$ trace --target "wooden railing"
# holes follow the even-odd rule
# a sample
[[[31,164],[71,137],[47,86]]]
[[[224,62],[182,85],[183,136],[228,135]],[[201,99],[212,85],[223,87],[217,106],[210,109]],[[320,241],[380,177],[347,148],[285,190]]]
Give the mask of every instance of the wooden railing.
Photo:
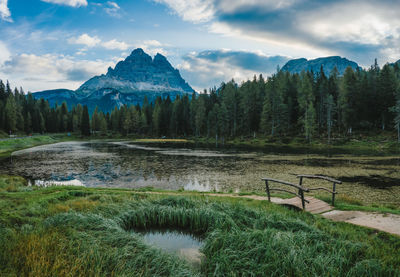
[[[336,188],[336,184],[341,184],[342,182],[338,180],[334,179],[330,177],[318,175],[297,175],[297,178],[301,178],[299,180],[299,185],[302,186],[303,184],[303,178],[316,179],[324,180],[330,182],[332,182],[332,190],[326,189],[328,188],[320,187],[312,188],[308,189],[309,191],[316,190],[324,190],[329,192],[332,193],[332,206],[334,206],[335,199],[335,195],[337,194]]]
[[[291,194],[295,195],[301,199],[303,209],[305,209],[305,204],[310,202],[304,198],[304,192],[309,192],[315,190],[324,190],[332,193],[332,206],[334,206],[336,191],[336,184],[341,184],[342,182],[338,180],[326,176],[316,175],[296,175],[299,179],[299,184],[296,184],[276,179],[268,178],[264,178],[261,180],[265,181],[266,189],[267,196],[269,201],[271,201],[271,191],[282,191]],[[303,186],[303,178],[318,179],[328,181],[333,183],[333,187],[332,190],[323,187],[311,188],[307,188]],[[297,193],[287,190],[280,188],[271,188],[270,185],[271,182],[273,182],[290,186],[295,188],[299,191]]]
[[[299,185],[284,181],[270,178],[265,178],[261,179],[264,180],[266,185],[266,191],[268,196],[268,200],[271,201],[270,191],[281,191],[293,194],[301,199],[303,209],[305,209],[305,202],[309,203],[309,201],[305,199],[304,194],[304,192],[308,192],[310,190]],[[291,186],[298,189],[298,193],[279,188],[270,188],[269,186],[269,182],[274,182]]]

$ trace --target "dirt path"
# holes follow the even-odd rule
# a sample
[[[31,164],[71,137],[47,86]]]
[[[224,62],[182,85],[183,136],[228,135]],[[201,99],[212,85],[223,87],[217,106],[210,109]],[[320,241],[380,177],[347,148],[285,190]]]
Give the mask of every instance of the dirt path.
[[[395,234],[400,236],[400,215],[390,214],[384,214],[372,212],[352,211],[346,211],[334,210],[329,212],[323,213],[322,216],[328,219],[335,221],[341,221],[371,228],[376,229],[390,233]]]
[[[306,211],[310,212],[314,214],[319,214],[324,217],[331,220],[345,222],[386,232],[400,236],[400,215],[390,214],[389,213],[383,214],[374,212],[352,211],[344,211],[336,210],[326,202],[310,197],[305,198],[311,202],[306,205]],[[249,195],[226,194],[208,193],[204,196],[222,197],[243,198],[257,200],[268,200],[267,196]],[[290,198],[292,199],[286,199],[275,197],[271,197],[271,202],[278,204],[289,205],[293,205],[299,207],[301,207],[300,199]],[[166,194],[175,195],[178,193],[150,192],[144,192],[142,193],[159,194]]]

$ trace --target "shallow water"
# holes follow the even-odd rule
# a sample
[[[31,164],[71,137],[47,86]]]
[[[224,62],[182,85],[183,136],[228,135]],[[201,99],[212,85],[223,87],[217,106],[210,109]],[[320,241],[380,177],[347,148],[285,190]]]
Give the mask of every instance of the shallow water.
[[[161,249],[165,251],[170,253],[175,254],[183,258],[192,264],[199,265],[201,261],[203,254],[201,254],[200,249],[203,243],[200,239],[190,234],[181,231],[169,230],[150,230],[148,231],[138,231],[143,237],[143,239],[146,243]]]
[[[263,191],[264,185],[260,178],[269,177],[295,182],[299,182],[294,174],[321,174],[331,176],[344,181],[343,185],[338,185],[339,197],[346,197],[366,203],[379,203],[400,206],[400,158],[396,156],[362,156],[340,153],[318,154],[320,153],[305,154],[301,151],[275,148],[268,148],[256,150],[245,148],[219,148],[177,143],[161,144],[151,144],[120,142],[94,142],[66,142],[40,146],[15,152],[11,157],[0,161],[0,174],[20,175],[31,180],[31,184],[44,185],[80,184],[89,187],[122,187],[129,188],[152,187],[162,189],[208,191]],[[322,186],[314,180],[307,180],[306,185],[310,187]]]

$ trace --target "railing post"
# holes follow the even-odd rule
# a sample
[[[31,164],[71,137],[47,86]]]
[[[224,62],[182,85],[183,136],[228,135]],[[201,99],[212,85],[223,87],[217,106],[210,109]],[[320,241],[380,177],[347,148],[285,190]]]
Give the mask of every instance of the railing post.
[[[304,191],[302,190],[300,190],[301,199],[302,203],[302,207],[304,211],[305,210],[305,206]]]
[[[335,181],[334,183],[333,181],[333,188],[332,192],[333,190],[332,197],[332,206],[334,206],[335,199],[336,189],[335,191],[336,185]]]
[[[265,180],[266,188],[267,195],[268,197],[268,201],[271,202],[270,196],[270,192],[269,187],[268,180]]]
[[[301,197],[302,204],[303,210],[305,210],[305,206],[304,195],[304,191],[301,189],[299,189],[299,193]],[[300,177],[299,182],[299,186],[302,187],[302,185],[303,177]]]

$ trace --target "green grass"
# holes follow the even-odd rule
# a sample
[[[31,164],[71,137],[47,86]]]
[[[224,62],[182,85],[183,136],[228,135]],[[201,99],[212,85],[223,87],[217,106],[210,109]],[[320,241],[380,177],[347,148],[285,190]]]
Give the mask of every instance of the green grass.
[[[211,197],[206,194],[186,193],[182,195],[166,195],[162,193],[146,193],[123,189],[98,189],[79,187],[59,187],[41,188],[27,187],[23,178],[0,176],[0,275],[11,276],[221,276],[400,276],[400,238],[381,232],[344,223],[337,223],[303,212],[296,212],[265,201],[257,201],[224,197]],[[201,250],[206,257],[200,269],[193,268],[183,260],[144,243],[142,238],[134,229],[160,228],[183,229],[204,238],[204,245]]]
[[[50,144],[63,141],[73,140],[77,140],[80,138],[76,136],[68,136],[64,134],[54,134],[52,135],[41,135],[29,137],[13,139],[9,139],[0,141],[0,158],[8,156],[13,152],[18,150],[46,144]]]

